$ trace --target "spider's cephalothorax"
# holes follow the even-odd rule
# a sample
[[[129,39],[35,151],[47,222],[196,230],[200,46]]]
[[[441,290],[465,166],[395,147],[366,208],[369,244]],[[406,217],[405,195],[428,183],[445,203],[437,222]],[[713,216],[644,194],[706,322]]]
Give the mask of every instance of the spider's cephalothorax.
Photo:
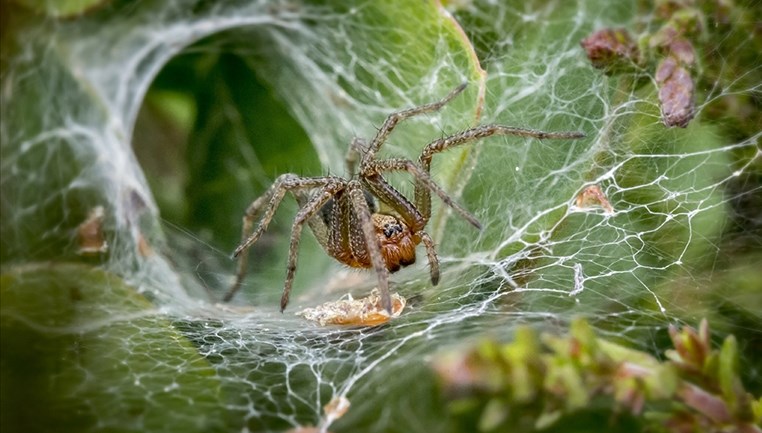
[[[417,163],[406,159],[376,159],[376,154],[398,122],[416,115],[437,111],[465,89],[466,85],[462,84],[440,101],[390,114],[369,144],[360,139],[353,140],[347,159],[350,175],[348,179],[334,176],[302,177],[292,174],[280,175],[268,190],[248,207],[243,218],[242,241],[233,254],[239,261],[235,282],[223,300],[229,301],[240,287],[245,274],[248,247],[255,243],[267,228],[286,192],[292,192],[301,207],[293,223],[285,283],[280,305],[282,312],[287,306],[296,268],[298,246],[303,226],[307,222],[326,253],[350,267],[375,269],[383,307],[391,313],[391,302],[388,287],[388,274],[415,262],[415,249],[418,244],[424,243],[430,267],[431,281],[436,285],[439,279],[439,264],[433,241],[424,229],[431,216],[431,192],[435,194],[471,224],[480,229],[477,219],[450,198],[429,176],[431,160],[434,154],[471,141],[494,135],[512,135],[542,139],[549,138],[565,139],[582,138],[584,134],[577,132],[554,133],[497,125],[484,125],[432,141],[424,147]],[[382,173],[405,170],[415,178],[414,204],[382,178]],[[376,199],[391,210],[385,214],[377,212]],[[263,215],[257,227],[252,233],[253,223],[261,211]],[[355,167],[359,156],[359,165],[355,176]]]
[[[415,253],[415,248],[421,241],[421,236],[413,231],[402,221],[395,216],[383,214],[374,214],[372,218],[375,229],[376,238],[380,241],[382,255],[386,264],[387,269],[391,272],[396,272],[401,268],[415,263],[416,258]],[[366,267],[371,267],[369,262]]]
[[[355,268],[373,268],[373,263],[362,231],[349,231],[349,234],[342,233],[343,228],[360,227],[361,222],[347,195],[342,192],[337,194],[322,206],[319,218],[311,218],[308,223],[326,252],[340,262]],[[363,189],[374,229],[374,238],[378,240],[381,255],[388,271],[394,272],[415,262],[415,248],[422,241],[403,220],[394,215],[378,213],[374,198],[367,190]],[[309,200],[297,193],[297,201],[302,205]],[[344,217],[349,219],[345,224]]]

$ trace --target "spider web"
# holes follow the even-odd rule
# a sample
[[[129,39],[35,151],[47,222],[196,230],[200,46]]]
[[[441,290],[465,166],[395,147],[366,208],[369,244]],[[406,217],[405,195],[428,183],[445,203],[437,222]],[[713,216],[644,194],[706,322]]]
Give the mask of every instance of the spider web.
[[[760,101],[761,57],[753,70],[732,71],[737,78],[697,94],[695,118],[686,129],[667,129],[662,125],[654,73],[644,66],[639,83],[618,80],[592,68],[579,42],[600,28],[655,28],[657,17],[639,15],[633,2],[563,1],[454,4],[452,14],[436,4],[383,6],[361,1],[339,7],[309,3],[232,1],[221,3],[179,1],[107,3],[77,19],[36,18],[2,45],[12,49],[3,59],[2,189],[3,341],[11,341],[11,324],[26,324],[34,337],[89,348],[52,373],[51,388],[67,396],[70,405],[49,410],[53,421],[77,408],[79,432],[112,428],[140,431],[280,431],[311,425],[334,431],[443,431],[447,425],[427,362],[439,354],[488,335],[507,340],[519,324],[563,330],[573,317],[587,317],[602,335],[660,354],[669,323],[695,325],[703,316],[724,333],[741,330],[760,340],[759,278],[740,294],[733,292],[735,275],[752,270],[760,258],[760,124],[734,130],[711,118],[713,104],[729,99]],[[243,209],[282,171],[313,175],[345,172],[344,155],[352,136],[370,138],[389,112],[438,100],[463,80],[471,83],[465,93],[439,112],[405,122],[386,143],[381,155],[415,157],[426,142],[486,122],[551,131],[584,131],[588,137],[574,141],[491,138],[435,157],[432,171],[436,180],[484,224],[480,233],[436,203],[429,231],[437,242],[444,273],[438,287],[430,287],[427,267],[421,263],[392,276],[393,289],[408,299],[406,311],[388,325],[371,329],[322,328],[292,313],[350,293],[361,297],[373,288],[374,275],[347,270],[327,258],[309,234],[304,237],[292,300],[284,315],[278,312],[293,203],[284,205],[261,249],[254,249],[251,274],[233,306],[215,304],[235,273],[229,255],[236,243]],[[286,161],[267,161],[241,129],[247,113],[197,114],[205,129],[192,138],[207,145],[183,178],[209,195],[192,201],[210,213],[192,221],[174,218],[160,201],[174,185],[149,182],[134,150],[163,144],[141,143],[138,117],[150,86],[169,65],[231,52],[249,73],[222,90],[246,95],[246,80],[260,80],[282,103],[307,135],[310,157],[296,162],[287,131],[270,138],[270,151]],[[83,258],[82,222],[101,206],[108,253]],[[577,202],[587,187],[597,188],[612,206]],[[343,397],[352,405],[338,422],[323,407]],[[90,305],[60,312],[76,298],[58,293],[76,286]],[[222,187],[200,174],[211,162],[229,179]],[[713,309],[718,302],[747,319],[735,321]],[[411,180],[393,175],[390,179],[411,197]],[[748,377],[759,383],[760,369],[749,361]],[[731,69],[731,57],[745,48],[741,43],[721,62]],[[70,262],[84,262],[103,270],[82,271]],[[214,153],[216,139],[233,145]],[[710,67],[698,65],[699,80]],[[752,33],[739,38],[754,45]],[[100,412],[105,401],[113,412]]]

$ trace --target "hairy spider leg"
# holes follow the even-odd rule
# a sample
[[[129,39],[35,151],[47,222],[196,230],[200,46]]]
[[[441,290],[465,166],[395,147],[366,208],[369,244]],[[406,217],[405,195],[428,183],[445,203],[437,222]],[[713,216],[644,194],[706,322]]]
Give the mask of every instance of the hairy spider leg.
[[[454,209],[459,215],[480,230],[481,226],[476,218],[456,202],[430,178],[430,174],[419,167],[412,161],[403,159],[388,159],[384,160],[376,160],[364,166],[363,179],[378,198],[399,213],[410,227],[416,237],[422,241],[425,247],[429,264],[432,284],[437,285],[440,277],[439,262],[432,238],[424,229],[431,215],[423,213],[400,193],[381,177],[381,173],[389,171],[408,171],[416,180],[416,185],[421,184],[427,188],[427,192],[434,191],[443,201],[447,205]]]
[[[312,196],[309,200],[299,211],[296,216],[291,229],[291,237],[288,257],[287,272],[280,304],[280,311],[283,312],[288,304],[296,269],[298,254],[298,247],[304,223],[308,221],[318,213],[326,203],[340,191],[346,188],[346,182],[342,181],[336,181],[325,184],[321,191]]]
[[[291,174],[280,175],[267,192],[250,204],[244,216],[241,242],[232,256],[240,258],[235,282],[224,298],[228,302],[240,287],[245,273],[248,250],[266,230],[286,192],[291,191],[302,207],[293,222],[286,280],[281,301],[281,312],[286,308],[295,274],[299,242],[304,223],[309,223],[319,241],[330,255],[350,265],[366,254],[377,274],[383,307],[391,314],[391,302],[388,284],[388,271],[381,249],[381,243],[376,237],[372,213],[375,209],[369,196],[369,192],[396,211],[412,231],[416,244],[423,241],[431,269],[432,284],[436,285],[439,279],[439,264],[433,241],[424,229],[431,215],[431,195],[432,191],[466,220],[478,228],[479,224],[475,217],[454,201],[429,176],[431,161],[434,154],[455,146],[493,135],[510,135],[538,138],[582,138],[584,134],[577,132],[547,132],[497,125],[484,125],[431,142],[423,149],[417,166],[413,161],[402,159],[375,160],[375,155],[399,122],[417,115],[439,110],[465,89],[466,82],[456,88],[440,101],[390,114],[369,145],[360,138],[353,139],[346,158],[349,180],[331,176],[304,178]],[[415,177],[415,206],[381,176],[388,171],[407,171]],[[330,218],[320,214],[320,222],[314,218],[325,209],[332,199],[336,201],[330,211]],[[264,213],[256,229],[250,234],[255,219],[264,206]],[[354,176],[359,159],[359,179]],[[311,195],[306,191],[319,191]]]
[[[440,277],[440,272],[439,261],[438,257],[436,253],[435,246],[433,240],[427,232],[422,230],[417,233],[421,238],[426,250],[428,261],[430,268],[430,273],[432,285],[436,286],[438,284]]]
[[[423,242],[426,249],[432,284],[437,285],[440,277],[439,262],[434,246],[434,242],[424,229],[426,224],[423,217],[407,198],[388,183],[379,173],[368,177],[364,177],[366,187],[374,193],[378,199],[386,204],[396,211],[409,227],[414,236],[418,238]]]
[[[374,160],[375,155],[397,125],[404,120],[418,115],[437,111],[447,104],[458,95],[466,88],[467,84],[464,82],[454,89],[449,94],[439,101],[404,110],[390,114],[379,129],[367,149],[362,158],[362,166]]]
[[[480,126],[446,137],[433,141],[425,146],[419,158],[419,165],[428,175],[433,155],[453,147],[484,138],[496,135],[501,136],[516,136],[543,139],[572,139],[583,138],[585,134],[578,132],[547,132],[543,131],[489,124]],[[415,206],[425,218],[427,222],[431,214],[431,200],[430,193],[431,189],[428,183],[419,179],[415,184]]]
[[[389,292],[388,271],[381,252],[381,248],[378,240],[375,236],[375,230],[371,218],[371,213],[364,193],[360,182],[356,180],[351,180],[347,187],[347,191],[356,214],[360,220],[361,227],[369,257],[378,277],[378,288],[381,298],[382,307],[391,315],[392,311],[391,297]],[[351,236],[356,233],[351,227],[347,227]],[[349,218],[345,218],[345,223],[350,224]]]
[[[479,230],[482,226],[474,216],[450,197],[441,187],[432,180],[429,174],[418,166],[411,160],[392,158],[393,159],[377,160],[368,163],[363,169],[363,178],[372,178],[374,183],[383,183],[389,188],[393,189],[388,183],[379,176],[382,172],[397,171],[406,171],[412,175],[416,179],[416,183],[420,183],[426,187],[428,191],[432,191],[441,198],[444,203],[453,209],[463,218]],[[414,209],[419,218],[413,230],[423,229],[431,215],[420,211],[407,200],[405,200],[409,208]],[[404,197],[394,189],[396,198]],[[385,201],[388,205],[393,204]]]
[[[364,153],[364,148],[368,145],[364,139],[358,137],[354,137],[350,145],[345,158],[348,179],[354,178],[357,165],[360,157]]]
[[[304,178],[289,173],[279,176],[266,192],[250,204],[244,215],[241,242],[233,254],[233,258],[238,258],[238,263],[235,281],[223,298],[224,303],[230,301],[240,288],[246,272],[248,252],[249,247],[257,241],[266,230],[286,192],[292,190],[318,188],[332,182],[344,182],[344,180],[333,176],[316,178]],[[250,234],[255,219],[261,210],[265,206],[264,213],[255,231]]]

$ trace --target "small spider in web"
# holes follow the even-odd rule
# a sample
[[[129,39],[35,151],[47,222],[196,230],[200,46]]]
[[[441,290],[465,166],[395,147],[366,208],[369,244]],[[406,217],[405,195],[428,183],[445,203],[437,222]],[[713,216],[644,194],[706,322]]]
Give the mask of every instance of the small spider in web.
[[[399,158],[377,159],[376,154],[397,125],[402,121],[417,115],[438,111],[463,91],[466,86],[464,82],[439,101],[392,113],[387,118],[369,143],[356,137],[352,142],[347,157],[349,177],[345,178],[329,175],[317,177],[303,177],[293,174],[284,174],[278,177],[268,190],[248,206],[243,218],[242,240],[232,255],[239,260],[234,283],[222,300],[229,301],[241,287],[246,270],[248,250],[265,232],[286,192],[292,192],[300,206],[292,227],[286,277],[280,304],[281,313],[287,306],[297,265],[297,252],[303,225],[307,223],[326,253],[340,262],[353,268],[373,268],[377,274],[379,291],[383,308],[390,313],[392,308],[388,282],[389,274],[415,262],[417,245],[423,242],[428,259],[432,284],[436,285],[440,277],[440,269],[434,242],[425,229],[431,215],[431,192],[477,229],[482,228],[476,218],[452,199],[430,176],[431,159],[435,154],[459,145],[494,135],[507,135],[545,139],[574,139],[584,137],[581,132],[548,132],[491,124],[483,125],[432,141],[425,146],[417,162]],[[413,203],[387,182],[382,175],[394,171],[410,173],[415,179]],[[377,200],[386,205],[391,211],[384,213],[378,211]],[[256,216],[264,212],[257,228],[252,232]]]

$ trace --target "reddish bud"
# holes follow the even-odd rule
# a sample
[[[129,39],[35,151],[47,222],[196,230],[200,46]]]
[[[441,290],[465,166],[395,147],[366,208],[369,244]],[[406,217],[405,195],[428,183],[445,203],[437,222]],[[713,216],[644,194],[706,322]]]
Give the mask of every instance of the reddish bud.
[[[619,66],[628,65],[636,62],[638,55],[637,47],[634,41],[628,32],[624,29],[604,29],[596,32],[581,41],[581,45],[584,49],[593,66],[600,69],[611,69]]]

